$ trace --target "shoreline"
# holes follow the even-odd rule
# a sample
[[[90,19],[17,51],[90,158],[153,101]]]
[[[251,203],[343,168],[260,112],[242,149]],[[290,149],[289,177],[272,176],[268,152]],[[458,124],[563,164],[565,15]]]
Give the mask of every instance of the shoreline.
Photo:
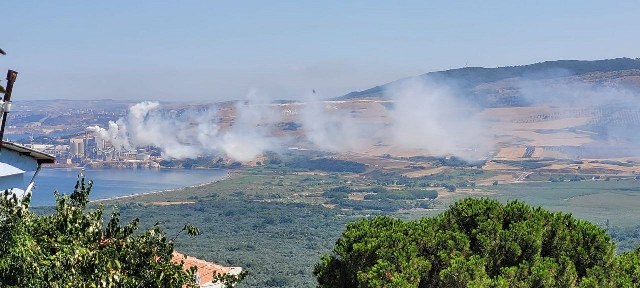
[[[212,181],[194,185],[162,190],[146,192],[138,193],[127,195],[117,196],[92,200],[89,201],[89,203],[98,203],[124,199],[156,194],[165,193],[175,192],[183,189],[190,188],[195,188],[204,186],[226,180],[231,179],[232,175],[232,171],[228,170],[226,174],[219,179]]]

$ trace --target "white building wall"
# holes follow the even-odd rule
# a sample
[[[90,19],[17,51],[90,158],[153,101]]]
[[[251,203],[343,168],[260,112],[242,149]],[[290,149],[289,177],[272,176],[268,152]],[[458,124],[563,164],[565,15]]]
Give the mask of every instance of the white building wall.
[[[24,189],[23,185],[24,181],[24,171],[12,166],[5,163],[0,163],[0,192],[4,192],[6,190],[15,188],[19,188]]]

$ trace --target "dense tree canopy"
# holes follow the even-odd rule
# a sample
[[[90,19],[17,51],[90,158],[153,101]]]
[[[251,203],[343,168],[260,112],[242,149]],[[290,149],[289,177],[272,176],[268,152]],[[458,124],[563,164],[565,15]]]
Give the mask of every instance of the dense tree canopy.
[[[634,287],[640,284],[640,249],[616,256],[614,244],[604,230],[588,222],[573,218],[570,214],[549,212],[540,208],[533,208],[519,201],[510,202],[504,205],[495,200],[469,198],[455,203],[445,212],[435,217],[411,221],[405,221],[387,217],[378,217],[363,220],[349,224],[334,248],[332,255],[324,255],[314,270],[320,287]]]
[[[119,214],[114,212],[105,226],[103,220],[103,207],[88,212],[86,207],[91,186],[91,182],[86,186],[83,180],[78,182],[75,191],[70,195],[61,196],[56,193],[57,207],[52,215],[41,216],[29,211],[29,197],[21,200],[5,191],[0,200],[0,287],[190,287],[195,286],[194,270],[184,272],[182,265],[172,262],[173,242],[157,226],[147,231],[134,233],[137,229],[138,218],[124,226],[119,223]],[[192,235],[197,234],[193,227],[186,225],[184,231]]]

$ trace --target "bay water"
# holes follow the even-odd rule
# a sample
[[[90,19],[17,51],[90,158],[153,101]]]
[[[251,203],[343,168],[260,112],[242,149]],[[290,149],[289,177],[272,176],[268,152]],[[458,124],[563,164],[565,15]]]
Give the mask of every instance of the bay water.
[[[80,173],[84,174],[85,182],[92,179],[93,185],[90,196],[91,200],[110,198],[130,195],[168,190],[214,182],[225,178],[228,174],[227,170],[213,169],[89,169],[51,168],[43,168],[35,179],[36,186],[32,193],[31,206],[44,206],[55,205],[54,190],[64,194],[70,194],[73,190]],[[33,173],[25,173],[25,188]]]

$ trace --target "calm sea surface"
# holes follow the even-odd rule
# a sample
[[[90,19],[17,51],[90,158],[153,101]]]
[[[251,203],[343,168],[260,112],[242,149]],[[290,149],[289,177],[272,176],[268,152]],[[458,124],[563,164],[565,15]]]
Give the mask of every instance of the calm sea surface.
[[[214,169],[206,170],[172,169],[88,169],[83,172],[86,180],[90,180],[94,182],[90,197],[92,200],[150,192],[165,190],[197,185],[219,180],[227,176],[227,171]],[[53,192],[57,190],[61,193],[70,194],[73,190],[79,174],[82,170],[78,169],[51,169],[43,168],[36,179],[36,187],[33,191],[31,206],[46,206],[55,204]],[[30,180],[32,173],[25,173],[25,183]]]

